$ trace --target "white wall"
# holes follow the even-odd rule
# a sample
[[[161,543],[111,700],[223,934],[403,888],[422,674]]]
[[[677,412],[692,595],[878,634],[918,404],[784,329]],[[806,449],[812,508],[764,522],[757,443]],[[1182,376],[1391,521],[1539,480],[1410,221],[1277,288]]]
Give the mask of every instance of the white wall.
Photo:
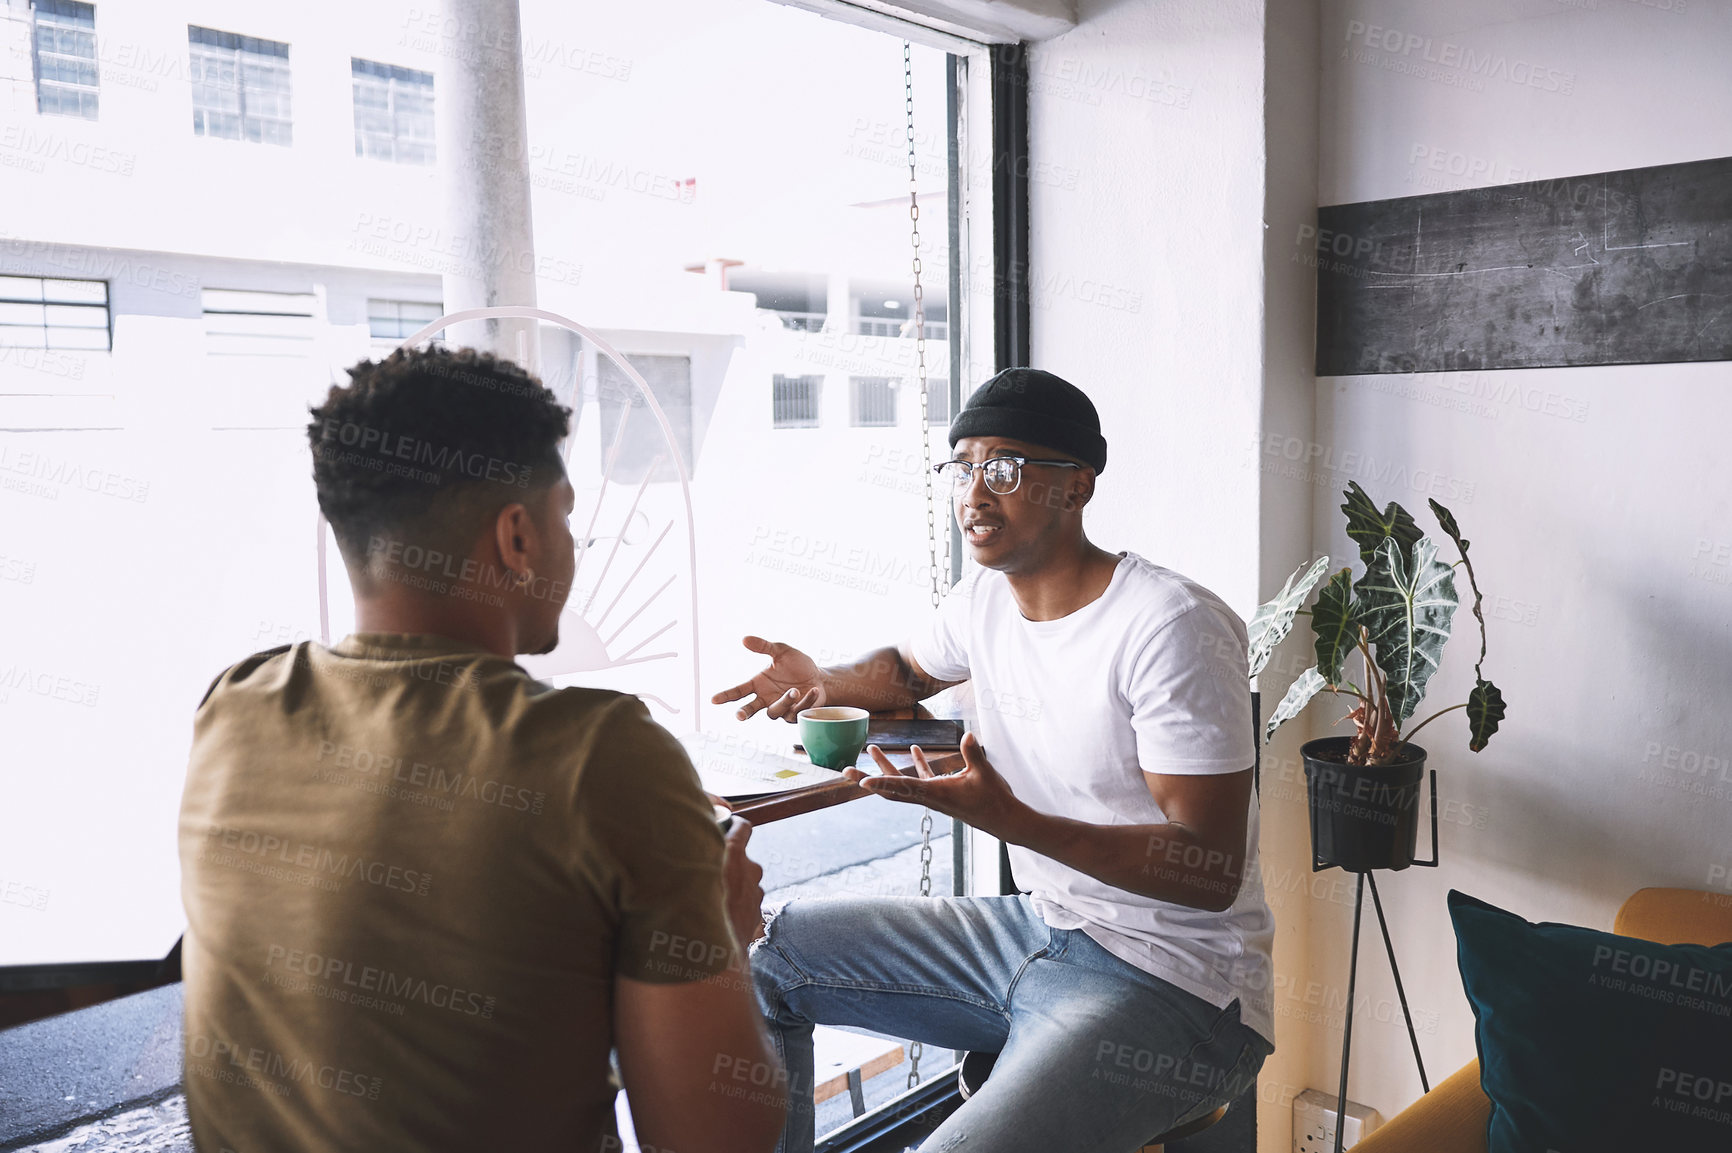
[[[1488,599],[1491,674],[1512,702],[1506,729],[1483,754],[1469,754],[1458,717],[1427,730],[1441,785],[1442,867],[1386,875],[1381,887],[1433,1082],[1473,1057],[1472,1020],[1461,987],[1443,894],[1456,886],[1533,918],[1608,927],[1619,903],[1642,885],[1732,888],[1732,689],[1723,671],[1732,614],[1732,486],[1718,449],[1731,407],[1726,363],[1316,379],[1312,374],[1314,278],[1301,232],[1315,206],[1705,158],[1732,153],[1732,121],[1716,113],[1732,96],[1732,5],[1722,0],[1470,0],[1445,7],[1411,0],[1339,0],[1271,6],[1164,0],[1125,4],[1083,2],[1075,30],[1038,46],[1031,93],[1032,159],[1079,173],[1071,191],[1037,182],[1032,189],[1034,362],[1079,382],[1100,405],[1113,451],[1089,531],[1107,547],[1131,547],[1205,581],[1244,613],[1312,549],[1350,556],[1339,523],[1342,453],[1371,451],[1403,470],[1371,486],[1379,499],[1401,499],[1423,516],[1427,486],[1441,484],[1471,540]],[[1341,872],[1310,873],[1297,743],[1327,730],[1328,707],[1265,752],[1263,874],[1277,918],[1277,1054],[1265,1069],[1259,1143],[1263,1153],[1289,1148],[1291,1095],[1337,1084],[1353,891]],[[1392,1116],[1421,1092],[1392,985],[1374,937],[1364,942],[1350,1094]],[[1425,38],[1506,58],[1503,75],[1482,76],[1425,62]],[[1450,656],[1432,691],[1436,706],[1462,699],[1471,680],[1470,640]],[[1271,698],[1307,663],[1303,625],[1261,685]],[[1401,32],[1396,50],[1366,43],[1371,25]],[[1310,467],[1292,468],[1284,455],[1296,445]]]
[[[1314,437],[1327,451],[1379,451],[1414,470],[1436,470],[1463,495],[1453,501],[1489,602],[1488,671],[1511,703],[1505,728],[1484,753],[1469,754],[1462,723],[1442,720],[1422,738],[1439,773],[1443,865],[1391,875],[1382,885],[1408,993],[1433,1030],[1419,1035],[1434,1083],[1473,1057],[1472,1018],[1462,993],[1444,893],[1456,887],[1531,918],[1609,928],[1619,903],[1649,884],[1725,890],[1732,859],[1732,769],[1723,768],[1732,754],[1732,682],[1725,673],[1732,607],[1732,477],[1725,468],[1732,365],[1703,363],[1319,379]],[[1445,6],[1410,0],[1324,0],[1319,202],[1329,204],[1694,160],[1731,154],[1732,6],[1722,0],[1463,1]],[[1355,1030],[1351,1096],[1392,1115],[1421,1091],[1402,1028],[1375,1022]],[[1351,909],[1326,900],[1314,905],[1310,980],[1337,987],[1344,976]],[[1413,40],[1508,56],[1508,76],[1541,70],[1538,87],[1428,64]],[[1472,675],[1469,639],[1450,652],[1426,706],[1463,700]],[[1315,542],[1344,558],[1336,484],[1314,490]],[[1307,1059],[1332,1087],[1340,1027],[1317,1030]],[[1360,969],[1374,999],[1394,996],[1374,941]],[[1429,526],[1423,495],[1393,484],[1375,497],[1401,499]],[[1370,43],[1369,26],[1400,31],[1401,52]],[[1479,406],[1461,412],[1441,404],[1454,399]]]
[[[1036,46],[1030,65],[1030,145],[1034,166],[1077,175],[1073,188],[1031,179],[1032,363],[1069,379],[1096,399],[1109,440],[1109,462],[1091,510],[1091,535],[1106,548],[1130,548],[1204,582],[1246,616],[1256,601],[1258,494],[1255,447],[1261,388],[1263,6],[1259,0],[1161,0],[1139,4],[1082,3],[1077,30]]]

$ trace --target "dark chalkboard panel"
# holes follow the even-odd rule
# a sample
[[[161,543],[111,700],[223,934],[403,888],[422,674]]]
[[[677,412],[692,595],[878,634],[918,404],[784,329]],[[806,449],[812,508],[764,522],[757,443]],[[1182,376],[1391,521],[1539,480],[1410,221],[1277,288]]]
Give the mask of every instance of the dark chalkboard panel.
[[[1732,359],[1732,157],[1695,162],[1320,208],[1316,237],[1303,237],[1301,256],[1319,267],[1317,374],[1335,375],[1669,362]]]

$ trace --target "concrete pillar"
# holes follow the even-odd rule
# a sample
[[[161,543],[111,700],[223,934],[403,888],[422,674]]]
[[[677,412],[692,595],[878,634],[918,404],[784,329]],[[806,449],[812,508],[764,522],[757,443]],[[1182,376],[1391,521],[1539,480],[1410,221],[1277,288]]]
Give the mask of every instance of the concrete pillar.
[[[518,0],[442,0],[441,59],[435,71],[435,113],[445,249],[451,256],[442,278],[445,311],[513,305],[533,306],[537,303],[520,23]],[[469,345],[515,361],[535,372],[540,358],[536,321],[508,319],[465,323],[446,333],[452,344]]]
[[[846,273],[829,272],[826,279],[826,329],[841,334],[853,332],[853,323],[850,281]]]

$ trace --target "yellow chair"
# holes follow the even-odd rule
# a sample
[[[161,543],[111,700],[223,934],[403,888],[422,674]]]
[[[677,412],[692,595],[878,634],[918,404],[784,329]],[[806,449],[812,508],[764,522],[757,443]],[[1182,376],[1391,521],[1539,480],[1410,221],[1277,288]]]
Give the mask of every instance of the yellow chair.
[[[1486,1153],[1490,1103],[1481,1089],[1479,1062],[1474,1059],[1386,1124],[1353,1147],[1354,1153]],[[1664,943],[1714,945],[1732,941],[1732,896],[1675,888],[1645,888],[1632,895],[1619,910],[1613,927],[1616,934]]]

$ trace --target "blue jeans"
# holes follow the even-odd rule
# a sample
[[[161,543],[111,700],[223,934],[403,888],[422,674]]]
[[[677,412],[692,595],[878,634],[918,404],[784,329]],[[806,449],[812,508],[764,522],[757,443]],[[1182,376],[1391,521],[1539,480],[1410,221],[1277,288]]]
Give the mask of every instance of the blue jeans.
[[[1237,1097],[1250,1087],[1272,1046],[1240,1021],[1237,1000],[1223,1010],[1117,958],[1081,930],[1050,929],[1024,896],[836,898],[795,899],[773,914],[750,953],[758,997],[790,1084],[789,1118],[776,1153],[811,1153],[814,1145],[813,1025],[859,1027],[935,1047],[1001,1053],[986,1083],[921,1145],[921,1153],[1064,1153],[1129,1153],[1177,1124]]]

